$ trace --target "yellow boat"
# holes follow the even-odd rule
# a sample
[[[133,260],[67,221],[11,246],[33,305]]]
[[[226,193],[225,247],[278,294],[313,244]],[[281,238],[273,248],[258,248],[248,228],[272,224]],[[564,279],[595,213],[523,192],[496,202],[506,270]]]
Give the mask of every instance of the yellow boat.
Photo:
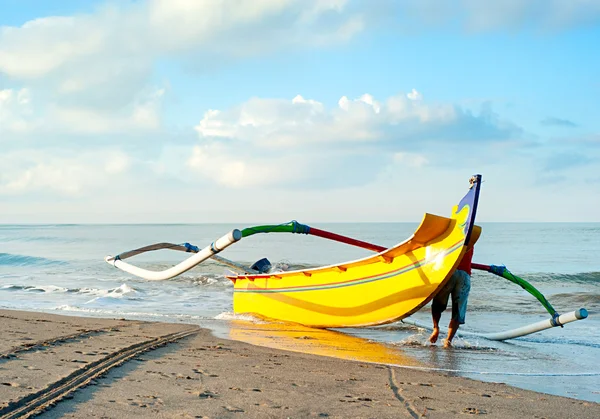
[[[239,275],[229,277],[234,283],[233,309],[235,313],[247,313],[258,316],[320,328],[333,328],[371,326],[397,321],[411,315],[430,301],[438,290],[447,282],[459,263],[468,246],[472,246],[480,235],[480,229],[474,225],[481,181],[481,175],[471,178],[469,192],[453,209],[449,218],[429,214],[425,214],[419,227],[409,239],[395,246],[363,259],[317,268],[267,274]]]
[[[471,177],[469,191],[453,209],[450,218],[426,214],[415,233],[407,240],[391,248],[386,248],[304,225],[294,221],[284,224],[249,227],[242,230],[235,229],[202,249],[189,244],[158,243],[104,258],[107,263],[146,280],[163,280],[172,278],[210,259],[229,266],[242,273],[227,277],[234,283],[233,302],[234,312],[294,323],[315,328],[332,328],[373,326],[397,321],[406,318],[428,303],[449,279],[466,251],[479,237],[481,230],[475,223],[481,180],[480,174]],[[256,234],[275,232],[309,234],[369,249],[377,253],[372,256],[357,260],[318,268],[273,273],[269,260],[261,259],[249,268],[216,255],[242,238]],[[551,319],[505,332],[478,335],[494,340],[503,340],[526,335],[586,318],[588,313],[584,308],[560,315],[539,291],[526,281],[512,274],[503,266],[472,264],[473,268],[493,273],[519,285],[537,298],[551,315]],[[177,265],[161,271],[152,271],[128,263],[124,260],[148,251],[167,249],[194,253]]]

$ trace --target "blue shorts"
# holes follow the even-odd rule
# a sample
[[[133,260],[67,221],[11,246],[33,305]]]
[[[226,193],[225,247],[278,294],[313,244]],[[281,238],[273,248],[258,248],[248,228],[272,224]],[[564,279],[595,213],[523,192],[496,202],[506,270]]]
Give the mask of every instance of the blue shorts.
[[[447,283],[438,293],[434,298],[432,304],[432,312],[443,312],[447,307],[450,294],[452,295],[452,319],[456,321],[460,324],[464,324],[465,320],[468,296],[470,291],[470,276],[465,272],[461,270],[456,270]]]

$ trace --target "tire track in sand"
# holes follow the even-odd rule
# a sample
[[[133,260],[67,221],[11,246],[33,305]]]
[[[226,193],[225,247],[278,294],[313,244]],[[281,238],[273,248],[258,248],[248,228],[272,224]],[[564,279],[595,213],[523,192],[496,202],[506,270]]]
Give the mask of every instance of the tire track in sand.
[[[96,329],[91,329],[72,334],[55,337],[48,339],[31,342],[12,347],[7,351],[3,353],[0,353],[0,362],[16,357],[20,353],[36,350],[59,344],[72,342],[72,341],[114,331],[118,331],[119,327],[111,327]]]
[[[78,389],[86,386],[93,380],[103,375],[111,369],[120,365],[143,352],[145,352],[192,335],[199,333],[202,329],[195,327],[189,329],[146,340],[111,353],[102,358],[75,371],[63,378],[50,384],[45,388],[13,402],[4,408],[0,409],[0,417],[4,419],[27,418],[35,415],[50,407]]]
[[[411,417],[417,419],[426,416],[419,413],[413,403],[408,399],[401,394],[402,390],[398,384],[395,375],[395,371],[391,367],[387,367],[389,374],[389,385],[393,392],[395,397],[402,403],[405,408],[407,412]]]

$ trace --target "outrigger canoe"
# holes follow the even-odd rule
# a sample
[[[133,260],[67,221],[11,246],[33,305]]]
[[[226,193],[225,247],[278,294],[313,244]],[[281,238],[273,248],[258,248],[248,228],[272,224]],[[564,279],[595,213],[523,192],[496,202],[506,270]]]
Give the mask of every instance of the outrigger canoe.
[[[189,244],[158,243],[105,258],[106,262],[124,271],[148,280],[163,280],[172,278],[196,266],[209,258],[234,268],[239,273],[227,277],[233,282],[233,309],[236,314],[248,313],[256,316],[318,328],[336,328],[374,326],[393,322],[404,319],[426,305],[449,280],[467,249],[475,244],[482,231],[475,223],[481,185],[481,174],[471,177],[468,192],[452,209],[450,218],[426,213],[414,234],[406,240],[392,247],[387,248],[311,227],[294,221],[286,224],[249,227],[242,230],[235,229],[202,249]],[[266,270],[258,262],[249,268],[216,255],[243,238],[259,233],[272,233],[276,232],[308,234],[342,242],[374,251],[373,255],[360,259],[317,268],[274,272],[267,263]],[[559,315],[541,293],[526,281],[512,274],[503,266],[473,264],[473,269],[481,269],[505,278],[521,286],[537,298],[552,316],[550,320],[499,334],[485,335],[488,339],[505,340],[588,317],[585,309]],[[151,271],[129,264],[123,260],[142,253],[161,249],[169,249],[195,253],[177,265],[163,271]]]
[[[473,230],[479,195],[481,176],[471,179],[471,187],[460,203],[453,208],[451,217],[447,218],[427,213],[413,235],[405,241],[366,258],[324,267],[263,275],[239,275],[229,277],[234,283],[233,307],[235,313],[247,313],[313,327],[334,328],[371,326],[394,322],[411,315],[431,300],[438,289],[448,281],[466,251]]]

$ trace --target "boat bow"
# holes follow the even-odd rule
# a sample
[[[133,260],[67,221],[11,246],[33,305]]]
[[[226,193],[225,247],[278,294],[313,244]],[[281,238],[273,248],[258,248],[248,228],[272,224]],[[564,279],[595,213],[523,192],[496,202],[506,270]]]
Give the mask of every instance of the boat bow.
[[[363,259],[311,269],[260,275],[240,275],[230,278],[234,283],[234,312],[239,313],[249,313],[263,317],[298,323],[313,327],[350,327],[369,326],[393,322],[409,316],[431,300],[437,291],[451,276],[467,248],[475,242],[471,238],[473,231],[482,176],[477,175],[471,178],[469,191],[453,209],[450,218],[426,214],[416,232],[407,240],[395,246]]]

